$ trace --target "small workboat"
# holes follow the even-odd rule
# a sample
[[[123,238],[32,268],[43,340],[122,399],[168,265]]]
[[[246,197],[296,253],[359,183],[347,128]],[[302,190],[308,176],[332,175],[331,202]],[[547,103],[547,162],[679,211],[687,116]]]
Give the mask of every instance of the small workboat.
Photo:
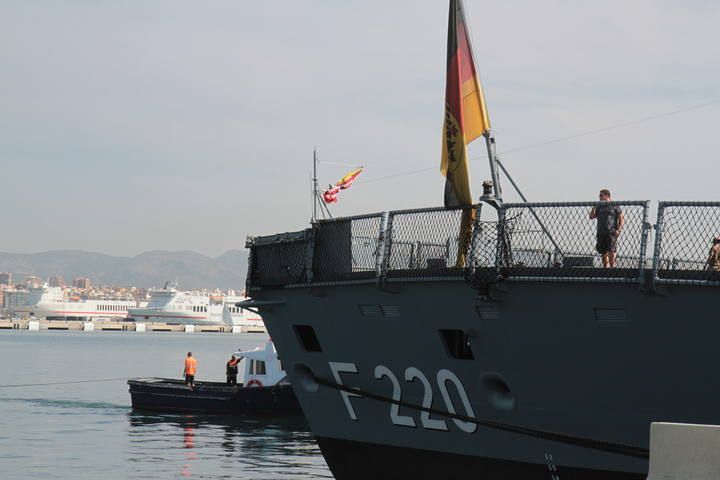
[[[218,382],[196,382],[193,388],[187,386],[183,380],[163,378],[141,378],[128,380],[129,389],[133,409],[140,410],[155,411],[262,416],[301,416],[302,412],[296,397],[287,378],[272,341],[268,341],[265,346],[246,351],[239,351],[233,354],[239,361],[241,376],[239,383],[234,385]]]

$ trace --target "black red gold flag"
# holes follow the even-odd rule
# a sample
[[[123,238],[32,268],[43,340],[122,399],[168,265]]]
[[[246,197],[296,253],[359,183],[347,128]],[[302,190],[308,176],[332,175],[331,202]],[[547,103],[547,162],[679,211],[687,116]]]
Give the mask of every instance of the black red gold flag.
[[[470,187],[467,145],[490,129],[490,124],[483,93],[474,62],[462,0],[450,0],[448,31],[445,113],[443,129],[441,171],[446,178],[444,201],[446,207],[466,206],[473,203]]]

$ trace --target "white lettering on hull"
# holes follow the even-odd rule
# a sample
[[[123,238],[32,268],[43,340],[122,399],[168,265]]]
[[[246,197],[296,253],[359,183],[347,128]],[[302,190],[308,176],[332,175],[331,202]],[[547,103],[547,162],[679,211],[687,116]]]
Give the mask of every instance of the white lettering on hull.
[[[425,374],[416,367],[408,367],[404,373],[404,378],[407,383],[414,383],[417,379],[423,387],[423,397],[422,406],[425,410],[420,411],[420,424],[425,430],[448,431],[447,421],[431,418],[429,410],[433,409],[433,387]],[[473,408],[463,384],[459,377],[451,371],[446,369],[442,369],[437,372],[436,381],[440,393],[444,401],[447,412],[456,415],[457,411],[448,389],[448,382],[453,385],[462,404],[465,416],[474,419],[476,418]],[[402,402],[402,386],[396,375],[387,366],[379,365],[374,368],[374,378],[381,381],[385,379],[389,380],[392,386],[392,400],[396,402]],[[400,406],[393,402],[390,406],[390,419],[393,425],[405,427],[417,428],[417,423],[413,417],[400,414]],[[340,373],[359,374],[356,364],[347,362],[328,362],[336,383],[344,386]],[[362,398],[362,395],[340,390],[340,394],[351,420],[358,421],[358,417],[350,401],[352,397]],[[477,431],[477,423],[453,418],[453,422],[461,431],[471,434]]]
[[[353,363],[335,362],[329,362],[329,365],[336,383],[340,385],[344,385],[339,373],[349,373],[358,374],[357,366]],[[350,401],[350,397],[361,397],[361,395],[354,394],[344,391],[340,391],[343,400],[349,415],[352,420],[357,421],[358,419],[354,409]]]

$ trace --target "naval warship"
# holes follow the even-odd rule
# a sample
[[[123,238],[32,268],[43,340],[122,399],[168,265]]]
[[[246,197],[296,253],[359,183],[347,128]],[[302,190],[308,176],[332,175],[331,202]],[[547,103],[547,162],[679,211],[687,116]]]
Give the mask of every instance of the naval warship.
[[[478,202],[448,202],[448,197],[465,195],[454,183],[446,193],[446,206],[317,220],[304,230],[249,238],[248,300],[241,305],[261,312],[301,405],[331,471],[338,480],[397,479],[645,479],[648,469],[649,427],[655,421],[720,424],[720,375],[715,373],[716,347],[720,334],[715,304],[720,286],[717,258],[720,202],[659,202],[651,224],[649,201],[592,202],[503,203],[497,175],[499,164],[489,129],[482,129],[488,148],[492,176]],[[612,206],[621,208],[624,218],[613,268],[605,268],[597,244],[598,224],[590,212]],[[450,31],[463,20],[460,1],[451,0]]]

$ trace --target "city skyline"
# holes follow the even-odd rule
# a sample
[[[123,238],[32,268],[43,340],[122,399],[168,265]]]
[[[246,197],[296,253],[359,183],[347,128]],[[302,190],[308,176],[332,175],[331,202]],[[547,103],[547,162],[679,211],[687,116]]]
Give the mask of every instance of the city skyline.
[[[245,236],[304,228],[310,217],[309,182],[313,146],[319,147],[322,186],[337,180],[352,165],[365,164],[366,172],[332,210],[337,215],[442,204],[443,179],[439,170],[443,102],[447,6],[443,2],[406,0],[398,2],[300,2],[277,4],[138,2],[104,5],[75,0],[52,5],[8,0],[0,8],[1,31],[0,101],[5,111],[0,121],[0,162],[4,181],[0,201],[4,206],[2,251],[27,253],[54,250],[79,250],[131,257],[147,250],[194,251],[213,257],[244,246]],[[550,6],[524,1],[502,4],[467,0],[477,60],[501,157],[531,200],[591,200],[605,186],[621,199],[714,199],[716,189],[709,175],[720,143],[712,130],[719,114],[720,47],[714,47],[720,8],[712,2],[647,1],[583,4],[561,1]],[[472,146],[471,179],[475,198],[488,174],[482,145]],[[598,133],[540,146],[548,142],[592,131]],[[507,199],[518,199],[504,181]]]

